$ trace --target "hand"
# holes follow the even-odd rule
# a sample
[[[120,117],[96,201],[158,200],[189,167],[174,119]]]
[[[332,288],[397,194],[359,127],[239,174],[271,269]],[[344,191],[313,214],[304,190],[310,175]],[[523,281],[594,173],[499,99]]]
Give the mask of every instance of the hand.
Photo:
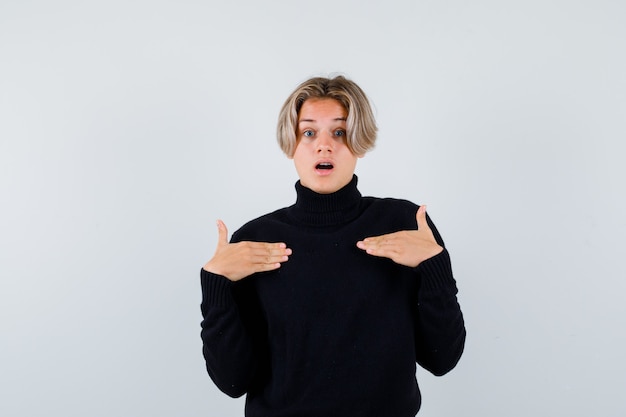
[[[418,230],[406,230],[374,237],[368,237],[361,241],[357,242],[357,247],[365,251],[372,256],[383,257],[388,258],[399,264],[411,267],[416,267],[422,262],[438,254],[443,251],[443,247],[437,243],[431,230],[427,223],[426,216],[426,206],[420,206],[416,214]]]
[[[291,249],[287,248],[285,243],[273,243],[244,241],[232,244],[228,242],[228,231],[225,224],[219,219],[217,223],[218,231],[218,241],[215,253],[212,259],[202,267],[207,271],[224,276],[232,281],[237,281],[254,273],[273,270],[279,268],[282,262],[287,262],[288,256],[292,253]]]

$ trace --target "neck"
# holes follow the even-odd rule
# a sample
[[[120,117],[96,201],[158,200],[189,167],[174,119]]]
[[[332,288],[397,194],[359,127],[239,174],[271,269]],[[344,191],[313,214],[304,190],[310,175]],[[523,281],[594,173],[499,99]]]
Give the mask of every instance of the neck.
[[[304,186],[298,181],[295,186],[297,194],[297,199],[295,204],[290,209],[290,215],[299,223],[315,227],[335,226],[346,223],[354,219],[359,214],[359,206],[361,195],[357,188],[358,179],[355,174],[349,183],[338,191],[328,194],[320,194]]]

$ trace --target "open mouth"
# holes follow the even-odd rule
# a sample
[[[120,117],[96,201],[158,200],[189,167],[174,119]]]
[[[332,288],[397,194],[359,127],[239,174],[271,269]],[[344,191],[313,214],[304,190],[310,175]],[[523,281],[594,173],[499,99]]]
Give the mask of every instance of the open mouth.
[[[330,163],[326,162],[323,162],[316,165],[316,169],[324,170],[328,170],[333,169],[334,166]]]

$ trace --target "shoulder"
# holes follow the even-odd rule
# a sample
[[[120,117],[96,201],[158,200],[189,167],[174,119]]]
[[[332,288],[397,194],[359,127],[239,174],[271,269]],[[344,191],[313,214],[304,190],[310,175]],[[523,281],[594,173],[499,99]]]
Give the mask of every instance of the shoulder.
[[[384,232],[389,233],[395,231],[417,229],[416,212],[420,206],[408,200],[391,198],[386,198],[364,197],[370,200],[369,207],[364,211],[365,215],[365,221],[370,223],[381,224],[385,227]],[[434,235],[437,242],[442,246],[444,246],[443,240],[440,234],[427,212],[426,217],[429,226]]]
[[[287,208],[282,208],[263,215],[249,221],[239,228],[232,236],[232,241],[235,242],[246,240],[253,241],[267,241],[267,237],[272,234],[271,232],[284,227]]]
[[[414,216],[419,207],[420,206],[406,199],[388,198],[368,197],[363,197],[363,199],[366,203],[369,209],[397,214],[401,214],[408,213]]]
[[[383,228],[379,233],[388,233],[401,230],[414,229],[417,227],[415,216],[419,206],[411,201],[403,199],[391,198],[363,197],[363,203],[364,209],[361,218],[365,223],[379,226]]]

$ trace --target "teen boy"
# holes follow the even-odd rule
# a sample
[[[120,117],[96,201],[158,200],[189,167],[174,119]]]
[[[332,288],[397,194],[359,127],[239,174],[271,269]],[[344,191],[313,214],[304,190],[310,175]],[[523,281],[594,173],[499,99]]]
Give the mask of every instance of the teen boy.
[[[234,233],[230,244],[225,224],[218,220],[218,242],[214,257],[201,269],[203,351],[209,375],[221,390],[234,398],[246,394],[246,416],[333,416],[414,417],[422,402],[415,375],[416,363],[436,375],[444,375],[456,365],[463,351],[466,334],[448,254],[440,235],[426,214],[426,208],[404,200],[363,197],[357,189],[356,163],[375,143],[377,129],[368,99],[357,84],[341,76],[333,78],[313,78],[302,83],[286,101],[279,115],[278,140],[283,152],[294,161],[298,175],[296,204],[252,220]]]

